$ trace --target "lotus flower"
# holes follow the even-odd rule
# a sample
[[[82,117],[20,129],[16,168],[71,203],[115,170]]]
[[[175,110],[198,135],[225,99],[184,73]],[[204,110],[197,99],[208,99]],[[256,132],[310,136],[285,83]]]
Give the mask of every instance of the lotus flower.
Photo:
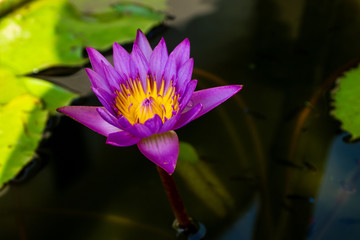
[[[169,55],[164,39],[161,39],[157,46],[152,50],[146,37],[139,29],[130,54],[115,42],[113,46],[113,66],[95,49],[87,48],[88,55],[93,69],[85,69],[91,82],[93,91],[103,106],[99,107],[85,106],[65,106],[58,109],[59,112],[63,113],[86,126],[94,131],[107,137],[106,143],[116,146],[124,147],[136,144],[143,155],[163,169],[170,175],[174,172],[179,152],[179,142],[178,137],[174,130],[179,129],[193,120],[203,115],[229,98],[241,89],[242,85],[232,85],[212,88],[204,90],[194,91],[198,80],[192,80],[193,60],[190,56],[190,44],[188,39],[183,40]]]

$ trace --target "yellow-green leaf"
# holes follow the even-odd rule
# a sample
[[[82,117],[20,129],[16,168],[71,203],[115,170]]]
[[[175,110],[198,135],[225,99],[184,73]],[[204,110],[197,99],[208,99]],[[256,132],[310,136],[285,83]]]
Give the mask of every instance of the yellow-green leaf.
[[[71,100],[78,96],[78,95],[71,92],[50,82],[39,79],[27,77],[23,77],[22,79],[25,86],[29,93],[41,99],[45,103],[44,107],[48,110],[53,114],[56,112],[56,109],[62,106],[67,105],[71,102]]]
[[[28,94],[24,94],[15,98],[8,103],[0,107],[0,187],[5,183],[18,174],[22,168],[24,166],[33,158],[36,147],[37,148],[39,141],[42,137],[42,133],[45,126],[49,111],[43,110],[43,104],[39,99]]]
[[[108,48],[115,42],[126,42],[134,40],[137,28],[147,31],[152,27],[160,22],[165,17],[164,14],[153,12],[150,15],[149,8],[144,11],[139,10],[143,7],[138,6],[135,14],[124,14],[118,9],[112,8],[112,11],[98,15],[87,15],[81,14],[66,0],[40,0],[33,1],[15,10],[0,20],[0,66],[7,67],[17,74],[25,74],[31,72],[36,72],[43,69],[59,65],[68,66],[81,65],[86,61],[82,56],[83,47],[93,47],[102,50]]]
[[[348,132],[352,135],[353,140],[360,137],[360,66],[347,72],[344,76],[339,79],[337,87],[333,90],[334,109],[332,112],[333,116],[342,122],[342,129]]]
[[[21,94],[23,94],[27,92],[24,85],[21,80],[21,79],[16,76],[10,71],[9,70],[0,68],[0,87],[1,91],[0,98],[0,105],[6,103],[17,96]]]

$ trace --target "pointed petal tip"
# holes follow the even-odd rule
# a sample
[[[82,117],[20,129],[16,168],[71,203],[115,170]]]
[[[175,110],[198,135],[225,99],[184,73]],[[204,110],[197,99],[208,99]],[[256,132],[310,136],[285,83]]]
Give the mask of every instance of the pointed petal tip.
[[[174,173],[175,169],[176,166],[170,166],[164,167],[158,166],[160,167],[170,175],[170,176]]]
[[[236,86],[238,90],[237,91],[237,92],[241,90],[243,87],[243,85],[233,85]]]
[[[90,56],[92,54],[94,53],[92,52],[97,52],[97,50],[93,48],[89,47],[86,47],[87,54]]]
[[[143,32],[139,29],[138,29],[133,46],[133,50],[135,46],[139,47],[146,58],[149,61],[151,53],[152,53],[152,49],[147,38]]]
[[[106,136],[111,133],[119,131],[119,128],[112,125],[105,121],[99,114],[97,110],[100,107],[86,106],[65,106],[57,109],[57,112],[58,111],[64,114],[87,127],[100,134]]]
[[[63,113],[63,109],[67,106],[62,106],[64,107],[60,107],[56,109],[57,112],[62,113]]]
[[[161,134],[157,134],[147,138],[142,139],[137,145],[141,153],[151,161],[166,171],[170,176],[174,172],[176,165],[177,160],[179,153],[179,141],[177,135],[174,131],[169,131]]]
[[[162,43],[160,44],[165,44],[166,46],[166,43],[164,37],[161,37],[160,42],[159,40],[159,44]]]
[[[186,38],[178,45],[182,45],[188,52],[190,49],[190,40],[187,38]]]
[[[186,38],[177,45],[183,45],[184,44],[186,46],[190,46],[190,42],[189,38]]]
[[[243,87],[243,85],[225,85],[227,86],[223,86],[217,87],[217,88],[222,89],[223,89],[223,90],[228,92],[228,94],[231,94],[232,91],[232,95],[230,97],[240,91]],[[215,90],[216,88],[216,87],[214,88]]]
[[[143,34],[144,35],[142,31],[140,31],[142,30],[138,28],[137,31],[137,36],[139,34]]]
[[[234,91],[234,95],[240,91],[241,89],[242,91],[243,85],[229,85],[233,87]]]
[[[203,106],[202,110],[200,111],[196,117],[197,118],[203,115],[209,111],[216,107],[234,95],[242,89],[242,85],[228,85],[226,86],[216,87],[202,90],[194,92],[191,98],[192,103],[195,104],[201,103]]]

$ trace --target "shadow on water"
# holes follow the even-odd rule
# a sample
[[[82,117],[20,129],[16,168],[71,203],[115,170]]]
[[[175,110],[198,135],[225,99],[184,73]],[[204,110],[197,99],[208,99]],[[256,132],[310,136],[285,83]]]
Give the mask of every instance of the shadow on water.
[[[360,221],[354,212],[358,213],[358,193],[354,190],[358,184],[358,151],[346,156],[347,147],[358,148],[356,144],[345,144],[339,151],[339,125],[328,115],[331,109],[329,91],[342,71],[356,63],[360,55],[358,40],[360,33],[359,4],[352,0],[313,1],[309,0],[283,1],[279,0],[212,1],[213,12],[197,16],[180,26],[170,26],[164,34],[169,50],[186,37],[190,38],[196,68],[193,75],[199,80],[199,88],[228,84],[243,84],[244,88],[237,96],[220,107],[178,131],[179,138],[195,147],[201,159],[194,165],[180,159],[175,178],[190,214],[205,225],[208,233],[207,239],[317,239],[351,239],[350,235],[360,236],[357,227]],[[18,213],[22,214],[22,229],[30,239],[141,239],[172,239],[174,232],[171,228],[173,217],[154,166],[140,154],[136,147],[116,148],[105,144],[105,138],[64,117],[54,130],[52,136],[43,146],[49,149],[48,165],[25,184],[13,186],[0,199],[0,222],[9,229],[0,233],[1,239],[13,239],[19,232],[15,217]],[[92,94],[76,104],[87,105],[99,105]],[[156,36],[151,41],[153,47],[160,38]],[[13,200],[15,196],[20,205],[14,207]]]

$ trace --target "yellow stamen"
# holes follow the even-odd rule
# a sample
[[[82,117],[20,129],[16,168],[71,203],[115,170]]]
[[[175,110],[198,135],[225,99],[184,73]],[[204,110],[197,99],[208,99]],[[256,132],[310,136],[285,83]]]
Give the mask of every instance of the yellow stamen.
[[[116,94],[114,107],[116,108],[118,114],[124,116],[131,124],[140,123],[145,123],[145,121],[152,118],[155,114],[159,115],[163,123],[168,119],[172,117],[174,110],[176,113],[179,109],[179,105],[178,101],[179,95],[175,91],[175,87],[170,84],[165,93],[165,84],[163,80],[158,90],[157,82],[152,80],[148,76],[147,81],[146,94],[139,79],[131,79],[126,83],[120,85],[120,90],[115,92]]]

